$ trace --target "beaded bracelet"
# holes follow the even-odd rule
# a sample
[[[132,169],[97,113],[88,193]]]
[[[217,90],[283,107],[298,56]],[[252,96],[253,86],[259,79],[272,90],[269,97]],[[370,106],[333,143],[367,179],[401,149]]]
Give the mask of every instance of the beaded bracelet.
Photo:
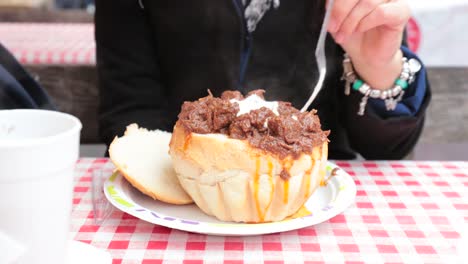
[[[403,64],[401,75],[396,80],[393,87],[385,90],[372,89],[368,84],[356,76],[351,60],[348,54],[344,54],[343,69],[344,69],[342,79],[346,81],[345,86],[345,95],[349,95],[352,87],[352,90],[360,92],[363,96],[359,105],[358,115],[362,116],[364,114],[367,103],[369,97],[384,100],[387,111],[393,111],[398,103],[401,101],[404,95],[405,91],[414,80],[417,72],[419,72],[422,66],[418,60],[414,59],[408,59],[404,56],[402,60]]]

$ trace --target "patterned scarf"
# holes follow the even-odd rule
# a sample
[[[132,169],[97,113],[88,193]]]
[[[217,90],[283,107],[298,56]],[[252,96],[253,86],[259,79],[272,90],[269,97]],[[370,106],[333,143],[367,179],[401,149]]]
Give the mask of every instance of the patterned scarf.
[[[275,9],[279,7],[280,3],[280,0],[242,0],[244,5],[245,7],[246,5],[245,12],[245,16],[247,23],[247,28],[249,32],[251,32],[255,31],[257,25],[267,11],[273,6]]]

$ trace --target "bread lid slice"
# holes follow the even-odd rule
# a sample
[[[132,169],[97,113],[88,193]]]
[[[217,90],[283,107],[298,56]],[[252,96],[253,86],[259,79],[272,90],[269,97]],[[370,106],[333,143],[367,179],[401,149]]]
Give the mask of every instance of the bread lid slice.
[[[126,130],[124,136],[115,138],[109,148],[110,159],[126,179],[136,188],[143,193],[155,199],[172,204],[188,204],[193,202],[190,196],[185,192],[181,186],[173,168],[171,159],[168,153],[169,149],[169,144],[171,137],[171,133],[158,130],[150,131],[143,128],[139,128],[137,124],[130,124]]]

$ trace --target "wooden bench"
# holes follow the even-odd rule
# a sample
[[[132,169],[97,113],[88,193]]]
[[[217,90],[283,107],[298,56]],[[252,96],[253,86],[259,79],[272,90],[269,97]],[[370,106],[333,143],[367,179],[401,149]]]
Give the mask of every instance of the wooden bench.
[[[48,8],[46,7],[52,5],[50,4],[40,8],[15,7],[0,6],[0,22],[22,22],[45,23],[93,23],[93,15],[82,10],[63,10]]]

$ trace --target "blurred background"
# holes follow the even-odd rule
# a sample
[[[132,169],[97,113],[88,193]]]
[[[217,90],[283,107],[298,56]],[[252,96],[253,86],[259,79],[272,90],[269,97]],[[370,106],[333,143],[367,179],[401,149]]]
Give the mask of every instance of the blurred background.
[[[82,156],[100,156],[104,154],[104,148],[97,137],[97,110],[98,102],[97,79],[95,69],[95,49],[93,31],[93,19],[94,7],[93,0],[0,0],[0,40],[33,75],[51,95],[61,111],[70,113],[81,119],[84,125],[82,133]],[[413,15],[407,27],[410,48],[418,53],[427,66],[433,94],[433,100],[428,111],[424,132],[416,148],[408,158],[422,160],[468,160],[468,32],[468,0],[409,0]]]

